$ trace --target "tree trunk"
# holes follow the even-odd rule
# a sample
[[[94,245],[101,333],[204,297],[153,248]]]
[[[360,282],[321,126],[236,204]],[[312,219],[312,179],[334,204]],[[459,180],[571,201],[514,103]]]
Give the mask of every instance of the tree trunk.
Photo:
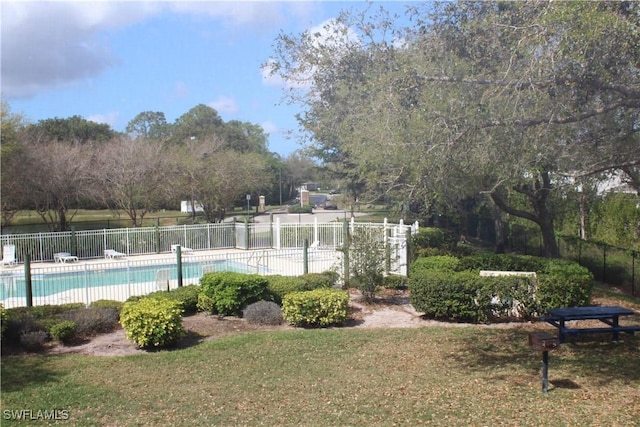
[[[495,252],[500,254],[505,252],[505,241],[504,224],[502,220],[501,210],[498,205],[494,205],[494,217],[495,239]]]

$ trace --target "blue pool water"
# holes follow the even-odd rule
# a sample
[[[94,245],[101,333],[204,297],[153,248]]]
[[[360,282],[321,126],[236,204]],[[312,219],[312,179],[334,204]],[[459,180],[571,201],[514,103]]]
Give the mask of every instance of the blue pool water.
[[[142,283],[156,282],[159,271],[165,270],[171,281],[177,280],[177,267],[175,264],[159,265],[139,266],[124,268],[70,272],[50,274],[32,274],[32,293],[34,297],[41,297],[75,289],[84,289],[93,287],[108,286],[134,285]],[[244,273],[256,273],[255,269],[240,262],[227,260],[219,260],[203,262],[182,264],[182,274],[183,280],[198,279],[202,276],[203,272],[216,271],[230,271]],[[0,292],[0,299],[20,297],[25,297],[26,291],[24,273],[16,272],[0,274],[1,287]]]

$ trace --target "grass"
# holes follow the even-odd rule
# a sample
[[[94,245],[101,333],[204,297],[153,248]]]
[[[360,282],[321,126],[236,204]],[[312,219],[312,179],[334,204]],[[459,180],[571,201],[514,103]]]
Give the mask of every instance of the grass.
[[[207,341],[185,350],[157,352],[127,357],[70,356],[8,356],[2,358],[2,391],[3,425],[20,425],[7,419],[7,410],[67,410],[72,425],[156,425],[179,426],[242,425],[439,425],[443,426],[492,425],[600,425],[627,426],[640,424],[640,337],[625,336],[617,343],[606,339],[565,345],[550,355],[550,392],[542,394],[540,374],[541,355],[528,347],[527,334],[534,329],[531,325],[512,329],[492,329],[480,327],[431,327],[415,329],[344,329],[256,332]]]

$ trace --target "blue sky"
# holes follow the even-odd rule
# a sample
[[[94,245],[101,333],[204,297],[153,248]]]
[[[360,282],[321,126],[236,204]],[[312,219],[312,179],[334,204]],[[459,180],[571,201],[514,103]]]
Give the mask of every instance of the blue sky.
[[[75,2],[1,1],[0,5],[1,27],[1,88],[3,100],[8,101],[13,113],[20,113],[33,122],[43,119],[79,115],[87,119],[111,125],[116,131],[123,131],[130,120],[142,111],[161,111],[170,123],[200,103],[215,108],[224,120],[239,120],[259,124],[270,134],[269,149],[285,156],[300,148],[295,138],[297,124],[294,117],[297,108],[282,103],[283,83],[263,76],[261,66],[274,52],[274,43],[278,33],[297,34],[316,27],[337,16],[342,9],[360,10],[368,7],[366,2],[319,1],[315,2],[236,1],[158,2],[125,1]],[[404,9],[402,2],[374,2],[401,13]]]

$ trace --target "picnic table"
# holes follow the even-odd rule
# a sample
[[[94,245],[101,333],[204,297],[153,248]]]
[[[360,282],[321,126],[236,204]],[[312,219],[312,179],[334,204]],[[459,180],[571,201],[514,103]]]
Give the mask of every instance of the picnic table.
[[[556,308],[548,310],[548,315],[540,319],[554,326],[558,329],[558,342],[562,343],[566,334],[577,336],[577,335],[587,333],[613,333],[613,339],[617,341],[620,332],[628,333],[633,335],[636,331],[640,331],[640,325],[620,325],[619,320],[621,316],[629,316],[636,313],[632,310],[618,306],[588,306],[584,307],[578,307]],[[598,320],[608,326],[602,327],[587,327],[583,328],[573,327],[567,327],[566,322],[573,321],[581,321],[584,320]]]

